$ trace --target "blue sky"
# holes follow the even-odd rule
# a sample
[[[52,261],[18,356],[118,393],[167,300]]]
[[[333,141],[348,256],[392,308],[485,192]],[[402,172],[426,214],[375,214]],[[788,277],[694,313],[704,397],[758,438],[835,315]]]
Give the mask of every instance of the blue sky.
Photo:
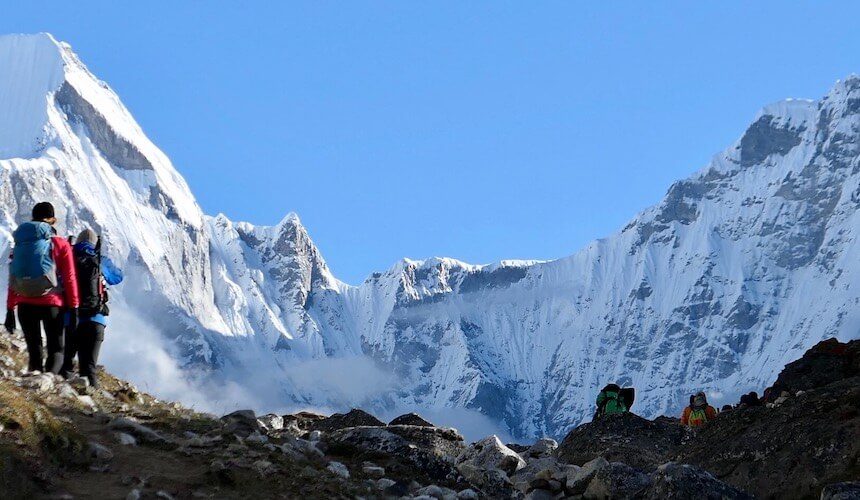
[[[3,2],[0,32],[49,32],[71,44],[91,70],[115,89],[155,143],[167,153],[187,179],[205,211],[260,224],[274,224],[288,212],[297,211],[337,276],[352,284],[404,257],[451,256],[479,264],[507,258],[558,258],[572,253],[594,239],[613,233],[642,209],[660,200],[671,183],[703,167],[711,156],[738,138],[761,105],[786,97],[821,97],[836,80],[860,69],[860,2],[279,2],[30,2]]]

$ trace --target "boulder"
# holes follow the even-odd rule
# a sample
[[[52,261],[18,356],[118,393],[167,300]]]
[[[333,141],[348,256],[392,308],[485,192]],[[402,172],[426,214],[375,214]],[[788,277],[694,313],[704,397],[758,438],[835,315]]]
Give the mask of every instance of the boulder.
[[[415,413],[408,413],[397,417],[390,421],[388,425],[408,425],[429,427],[433,427],[433,425],[419,415]]]
[[[359,409],[351,409],[348,413],[342,414],[338,413],[334,414],[327,418],[310,422],[310,430],[318,430],[324,432],[329,432],[352,427],[385,426],[386,424],[369,413]]]
[[[661,418],[650,421],[631,413],[623,413],[606,416],[579,426],[567,435],[557,449],[559,461],[576,465],[581,465],[601,456],[609,461],[621,462],[646,471],[652,471],[662,464],[672,460],[690,431],[675,419]]]
[[[493,435],[472,444],[458,456],[457,460],[458,468],[462,465],[468,465],[480,469],[498,469],[510,475],[526,466],[526,461],[515,452],[502,443],[497,436]]]
[[[314,423],[327,418],[326,416],[310,412],[298,412],[300,413],[284,415],[283,420],[285,428],[288,427],[293,426],[305,432],[312,430]]]
[[[725,500],[744,500],[752,498],[743,492],[720,481],[709,473],[690,465],[671,463],[667,463],[659,467],[652,475],[651,484],[640,496],[643,500],[675,499],[680,500],[692,498],[718,499]]]
[[[551,500],[555,499],[556,495],[555,493],[549,490],[545,489],[534,489],[525,496],[525,500]]]
[[[577,470],[573,470],[567,475],[565,488],[569,494],[583,494],[586,490],[590,482],[600,470],[610,467],[610,463],[603,457],[599,457],[587,463]]]
[[[470,484],[478,486],[484,493],[493,498],[501,498],[513,496],[514,486],[510,478],[504,471],[495,468],[483,469],[467,463],[458,465],[457,470]]]
[[[258,418],[257,420],[259,424],[264,430],[269,431],[282,430],[284,427],[284,419],[282,416],[275,414],[268,414]]]
[[[524,452],[520,452],[525,459],[543,457],[551,455],[558,447],[558,443],[554,439],[548,438],[542,438],[535,443]]]
[[[585,499],[630,498],[642,491],[650,485],[651,481],[646,473],[622,463],[614,462],[608,466],[599,468],[589,482],[583,495]]]
[[[221,417],[221,421],[225,423],[225,431],[235,434],[242,437],[246,437],[261,430],[261,426],[257,419],[254,410],[238,410]]]
[[[835,337],[820,342],[807,351],[801,358],[786,365],[779,375],[773,386],[765,391],[764,398],[766,402],[776,402],[784,393],[793,394],[802,391],[823,387],[832,383],[846,379],[860,376],[860,340],[856,340],[846,343],[841,343]]]
[[[860,500],[860,481],[851,481],[849,482],[845,482],[833,484],[826,486],[821,493],[820,500]]]
[[[819,497],[823,485],[856,479],[860,457],[860,377],[853,377],[818,388],[808,389],[802,396],[789,398],[779,406],[739,409],[723,414],[700,430],[695,437],[680,450],[675,461],[695,465],[712,473],[727,483],[758,497]]]
[[[363,457],[384,457],[419,470],[433,480],[450,480],[458,476],[454,464],[454,459],[464,447],[462,436],[450,429],[414,426],[392,426],[388,427],[351,427],[323,434],[323,441],[331,454],[358,458]]]

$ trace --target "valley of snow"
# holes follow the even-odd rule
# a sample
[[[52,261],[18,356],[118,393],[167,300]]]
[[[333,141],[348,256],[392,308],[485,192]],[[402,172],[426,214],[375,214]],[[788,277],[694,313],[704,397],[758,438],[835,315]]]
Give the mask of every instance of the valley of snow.
[[[363,407],[383,415],[415,409],[442,423],[476,427],[476,435],[493,425],[514,437],[557,436],[591,417],[598,389],[610,381],[637,387],[636,412],[647,417],[680,412],[689,394],[703,388],[719,403],[770,384],[781,368],[820,340],[834,335],[844,341],[860,337],[860,242],[860,76],[839,81],[821,101],[787,100],[763,108],[740,139],[699,172],[671,186],[663,201],[641,213],[615,235],[596,241],[569,257],[550,262],[508,261],[478,267],[447,258],[405,260],[353,287],[337,280],[295,214],[271,228],[204,215],[184,180],[161,151],[150,142],[114,92],[88,71],[67,45],[41,34],[0,36],[0,252],[9,252],[12,231],[37,201],[51,201],[57,207],[61,234],[75,234],[88,225],[104,235],[109,254],[126,270],[127,281],[113,292],[114,311],[102,359],[111,370],[157,393],[218,412],[249,405],[259,411]]]

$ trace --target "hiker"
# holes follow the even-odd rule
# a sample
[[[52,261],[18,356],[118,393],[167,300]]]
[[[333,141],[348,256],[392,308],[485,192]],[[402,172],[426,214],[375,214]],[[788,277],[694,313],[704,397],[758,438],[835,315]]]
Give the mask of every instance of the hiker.
[[[109,258],[102,255],[102,239],[91,229],[86,229],[79,234],[73,248],[73,252],[76,268],[80,303],[77,326],[66,330],[66,346],[65,357],[61,374],[66,378],[71,378],[74,358],[77,353],[79,360],[79,375],[88,379],[90,386],[98,389],[97,366],[98,356],[103,340],[109,312],[107,287],[119,284],[123,278],[122,272]]]
[[[740,409],[754,407],[763,405],[762,399],[759,399],[757,392],[753,391],[752,392],[742,395],[738,404],[736,408]]]
[[[612,383],[604,387],[599,393],[596,400],[597,408],[594,417],[596,419],[606,415],[617,414],[628,412],[633,403],[635,393],[633,388],[622,388],[616,384]]]
[[[58,373],[62,367],[64,346],[63,331],[65,322],[77,324],[78,292],[77,281],[71,246],[64,238],[57,236],[53,226],[56,222],[54,207],[48,202],[36,203],[32,211],[32,221],[20,224],[13,234],[14,246],[10,269],[7,311],[18,307],[18,321],[24,334],[29,356],[29,370]],[[47,360],[42,359],[42,327],[47,341]]]
[[[695,396],[691,396],[691,404],[684,409],[681,419],[682,424],[691,427],[699,427],[716,418],[717,414],[716,409],[708,404],[706,396],[704,392],[698,392]]]

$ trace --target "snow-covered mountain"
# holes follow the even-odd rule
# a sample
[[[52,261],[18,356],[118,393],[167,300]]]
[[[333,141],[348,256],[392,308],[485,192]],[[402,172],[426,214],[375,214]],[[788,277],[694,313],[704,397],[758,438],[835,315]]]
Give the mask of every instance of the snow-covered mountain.
[[[274,228],[204,216],[184,181],[164,154],[149,141],[114,92],[90,73],[66,45],[44,34],[0,36],[0,250],[9,249],[11,231],[37,201],[50,200],[57,206],[64,235],[90,225],[105,235],[112,256],[126,267],[128,280],[116,293],[119,311],[134,315],[168,341],[170,355],[193,380],[212,381],[258,392],[269,407],[366,405],[378,411],[396,408],[470,408],[504,425],[514,436],[559,435],[592,415],[595,392],[610,380],[637,387],[636,412],[648,416],[680,410],[691,391],[707,389],[718,399],[768,385],[784,365],[827,336],[852,339],[860,337],[860,265],[857,261],[860,224],[860,76],[841,81],[820,101],[789,100],[765,107],[738,141],[692,177],[674,184],[659,204],[642,212],[617,234],[595,242],[570,257],[550,262],[506,261],[481,267],[443,258],[402,262],[354,287],[336,280],[296,215],[290,215]],[[110,329],[123,330],[121,320]]]

